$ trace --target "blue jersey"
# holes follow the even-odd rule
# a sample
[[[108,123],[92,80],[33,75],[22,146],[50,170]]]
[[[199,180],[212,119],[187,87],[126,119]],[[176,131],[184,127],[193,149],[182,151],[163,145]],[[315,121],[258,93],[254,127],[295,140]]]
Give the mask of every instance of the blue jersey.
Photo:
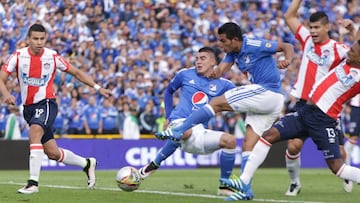
[[[210,79],[203,76],[199,75],[194,67],[191,68],[180,70],[174,77],[170,82],[166,90],[164,98],[166,115],[166,118],[170,120],[170,122],[176,119],[182,118],[186,118],[194,111],[200,108],[205,105],[214,97],[219,96],[231,89],[235,87],[232,82],[223,78],[217,79]],[[173,109],[173,103],[172,98],[174,92],[181,88],[178,105]]]
[[[263,39],[249,39],[243,36],[243,40],[242,47],[240,53],[238,52],[227,53],[223,61],[227,63],[236,63],[239,68],[241,72],[247,72],[250,82],[254,84],[258,84],[269,90],[276,92],[281,93],[281,85],[280,74],[277,65],[273,56],[277,51],[277,47],[278,45],[276,41],[270,41]]]

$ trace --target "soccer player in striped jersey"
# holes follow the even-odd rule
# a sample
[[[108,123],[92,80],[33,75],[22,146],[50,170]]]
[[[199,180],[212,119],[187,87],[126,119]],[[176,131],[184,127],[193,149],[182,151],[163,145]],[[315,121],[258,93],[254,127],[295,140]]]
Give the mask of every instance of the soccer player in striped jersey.
[[[290,64],[294,52],[292,44],[287,43],[262,39],[251,39],[244,36],[240,27],[236,24],[232,22],[224,23],[218,30],[219,40],[219,45],[226,53],[225,57],[219,65],[212,73],[211,77],[220,77],[226,72],[236,63],[241,72],[247,72],[249,80],[252,84],[236,87],[213,99],[206,105],[190,115],[180,126],[155,134],[160,139],[170,139],[179,140],[184,132],[195,124],[205,122],[211,119],[217,112],[226,111],[246,112],[246,130],[242,148],[242,159],[241,168],[245,167],[248,158],[255,144],[263,132],[271,127],[275,120],[279,118],[284,104],[284,98],[281,92],[281,85],[280,76],[278,68],[285,68]],[[284,52],[285,58],[277,63],[273,57],[276,52]],[[251,189],[246,195],[248,200],[254,198]]]
[[[275,123],[272,128],[263,133],[253,150],[246,165],[244,170],[239,179],[233,180],[222,180],[231,187],[236,187],[239,191],[228,198],[233,201],[244,199],[245,194],[250,188],[251,180],[255,172],[265,159],[272,145],[277,142],[299,137],[299,135],[306,135],[312,139],[322,153],[329,168],[335,175],[343,179],[349,180],[359,184],[360,182],[360,169],[346,164],[342,158],[340,152],[338,134],[338,119],[345,103],[360,92],[360,31],[358,31],[355,42],[350,49],[345,60],[329,72],[313,86],[306,104],[295,112],[288,114]]]
[[[321,79],[330,70],[339,64],[345,57],[349,47],[330,38],[328,33],[329,31],[329,23],[328,16],[321,10],[310,15],[309,20],[309,29],[300,23],[297,12],[300,7],[302,0],[293,0],[285,15],[286,22],[290,29],[295,35],[296,38],[300,43],[303,49],[303,54],[299,68],[296,82],[290,94],[298,100],[294,109],[296,110],[305,105],[309,97],[309,94],[315,82]],[[300,168],[301,162],[300,160],[301,150],[308,135],[304,135],[297,138],[288,140],[285,158],[286,166],[291,180],[290,185],[285,195],[292,196],[296,196],[301,191],[300,174]],[[339,123],[339,133],[340,131],[339,142],[342,156],[345,160],[346,154],[344,148],[344,137]],[[352,187],[352,183],[347,180],[344,180],[344,190],[351,193]],[[344,20],[344,26],[353,32],[352,20]]]
[[[111,96],[111,91],[103,88],[96,84],[93,79],[84,72],[71,65],[55,51],[45,47],[48,35],[43,25],[39,24],[32,24],[28,30],[27,39],[29,46],[15,51],[7,60],[0,72],[0,92],[7,104],[15,104],[15,97],[11,95],[5,84],[9,77],[14,72],[16,76],[20,87],[22,102],[24,106],[23,115],[30,127],[29,134],[30,153],[29,160],[29,168],[30,176],[26,186],[18,190],[19,193],[30,194],[38,192],[38,185],[42,160],[44,153],[51,159],[68,165],[72,165],[81,167],[88,177],[88,188],[93,188],[95,185],[95,176],[96,158],[85,158],[75,154],[69,150],[58,147],[54,138],[53,125],[58,109],[53,90],[53,86],[56,70],[63,71],[72,75],[83,83],[96,89],[102,95],[106,97]]]

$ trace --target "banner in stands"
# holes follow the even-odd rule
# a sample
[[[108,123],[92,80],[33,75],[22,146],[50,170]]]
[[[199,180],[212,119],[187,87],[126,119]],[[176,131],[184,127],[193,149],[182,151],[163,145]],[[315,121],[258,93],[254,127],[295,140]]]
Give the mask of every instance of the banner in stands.
[[[154,158],[164,143],[164,141],[153,139],[130,140],[114,139],[116,140],[98,139],[58,139],[57,141],[59,146],[69,149],[82,156],[89,157],[96,157],[98,162],[98,169],[118,169],[124,166],[130,165],[139,168],[148,163]],[[216,167],[219,166],[219,151],[210,155],[198,155],[186,153],[179,149],[162,164],[162,168],[178,168]],[[320,151],[318,151],[312,141],[309,138],[306,142],[302,151],[302,168],[325,168],[327,167]],[[284,154],[286,147],[286,142],[282,142],[274,145],[262,167],[285,167]],[[66,170],[79,169],[76,167],[72,167],[44,158],[42,165],[43,170]],[[359,149],[357,148],[354,153],[358,153],[353,156],[353,164],[358,166],[360,165],[359,154]],[[239,166],[241,162],[241,149],[238,147],[236,155],[236,165]],[[238,145],[241,146],[242,140],[238,140]]]

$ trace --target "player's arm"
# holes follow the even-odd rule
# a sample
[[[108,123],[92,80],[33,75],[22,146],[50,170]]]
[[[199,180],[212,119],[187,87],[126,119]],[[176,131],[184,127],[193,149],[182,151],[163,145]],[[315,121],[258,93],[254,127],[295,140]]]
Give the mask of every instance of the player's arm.
[[[88,75],[84,72],[78,69],[71,65],[70,66],[67,70],[67,72],[75,77],[81,82],[91,87],[92,87],[97,90],[100,94],[107,98],[108,97],[113,94],[111,92],[111,91],[107,89],[105,89],[97,84],[95,82],[92,77]]]
[[[300,0],[293,0],[291,3],[291,4],[285,14],[285,21],[288,26],[289,26],[290,30],[294,33],[296,33],[296,31],[300,24],[301,24],[298,18],[297,14],[298,10],[300,7],[302,1]]]
[[[230,70],[233,64],[234,63],[230,63],[222,61],[217,67],[212,70],[214,71],[211,71],[208,77],[211,78],[219,78],[225,73]]]
[[[289,43],[279,42],[278,41],[277,52],[283,52],[285,57],[284,60],[282,60],[278,61],[278,67],[281,69],[286,68],[291,62],[293,58],[294,54],[294,49],[293,45]]]
[[[6,84],[9,74],[8,72],[4,71],[0,71],[0,92],[4,99],[4,101],[5,103],[14,105],[15,103],[15,97],[11,95],[7,88],[6,89]]]

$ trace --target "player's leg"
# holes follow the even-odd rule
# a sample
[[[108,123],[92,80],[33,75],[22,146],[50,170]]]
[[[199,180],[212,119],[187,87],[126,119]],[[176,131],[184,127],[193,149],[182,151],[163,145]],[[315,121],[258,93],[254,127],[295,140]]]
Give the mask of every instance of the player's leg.
[[[201,125],[197,125],[192,128],[192,135],[181,144],[181,148],[185,151],[189,153],[198,154],[209,154],[221,149],[220,156],[220,179],[222,178],[229,179],[231,175],[234,166],[236,149],[236,139],[233,135],[219,131],[207,130]],[[232,188],[225,186],[220,180],[220,185],[217,194],[227,196],[232,194],[235,190]]]
[[[222,95],[212,99],[209,104],[205,105],[205,106],[194,112],[187,118],[185,120],[182,125],[176,127],[172,129],[168,129],[165,131],[157,133],[155,133],[156,137],[160,139],[171,139],[177,141],[179,141],[182,137],[184,132],[189,129],[196,124],[203,123],[208,121],[214,116],[216,112],[227,111],[232,111],[232,109],[227,103],[227,101],[224,95]]]
[[[342,160],[346,163],[348,155],[345,150],[344,143],[344,132],[342,128],[342,124],[340,119],[339,118],[337,122],[338,137],[339,147]],[[345,192],[352,192],[353,188],[353,182],[346,179],[344,179],[343,182],[343,188]],[[350,165],[349,163],[348,165]]]
[[[347,156],[345,163],[349,165],[351,164],[351,156],[353,152],[353,150],[357,144],[358,142],[358,138],[360,134],[360,107],[351,106],[350,120],[350,127],[349,132],[350,136],[346,142],[344,146]]]
[[[29,159],[29,175],[30,175],[26,186],[25,186],[17,191],[20,193],[25,194],[30,194],[38,192],[38,185],[41,167],[42,160],[44,155],[44,151],[43,146],[41,143],[41,139],[44,133],[43,129],[40,125],[34,124],[30,126],[29,133],[30,152]]]
[[[88,188],[94,188],[96,180],[95,171],[96,165],[97,163],[95,158],[85,158],[76,154],[69,150],[68,149],[60,148],[57,145],[55,139],[51,139],[44,143],[43,145],[45,153],[48,157],[49,159],[54,160],[61,162],[66,165],[76,166],[81,167],[86,174],[88,178]]]
[[[138,170],[142,179],[144,179],[148,177],[158,169],[163,161],[173,154],[180,145],[180,144],[171,140],[166,140],[165,144],[163,146],[157,154],[154,160],[147,164]]]
[[[302,148],[304,143],[304,140],[299,138],[294,138],[296,139],[292,139],[288,140],[287,144],[287,148],[285,158],[286,165],[287,169],[290,179],[290,185],[288,189],[285,194],[285,195],[290,196],[296,196],[301,191],[300,174],[301,161],[300,157]]]
[[[298,117],[293,115],[287,115],[275,123],[273,127],[263,133],[262,138],[261,136],[253,149],[245,166],[244,170],[241,175],[239,180],[225,180],[230,186],[238,188],[239,192],[233,195],[225,200],[231,201],[238,200],[248,200],[247,191],[252,188],[250,185],[254,174],[258,167],[262,164],[266,157],[273,143],[275,143],[280,140],[287,140],[293,138],[298,134],[304,131],[302,124]]]

